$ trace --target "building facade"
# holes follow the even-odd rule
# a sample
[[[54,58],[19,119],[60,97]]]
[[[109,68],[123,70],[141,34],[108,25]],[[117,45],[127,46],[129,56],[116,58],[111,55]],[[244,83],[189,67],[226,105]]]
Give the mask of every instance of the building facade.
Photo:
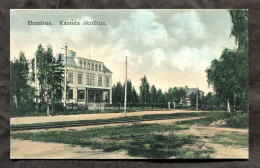
[[[204,95],[204,92],[198,88],[188,88],[188,86],[185,86],[184,89],[186,91],[185,102],[184,100],[185,103],[184,104],[188,106],[191,106],[191,99],[190,98],[192,94],[196,94],[198,92],[199,95]]]
[[[105,66],[103,62],[98,61],[79,57],[76,57],[76,53],[70,50],[68,53],[67,60],[64,56],[64,54],[58,53],[56,56],[56,61],[60,56],[63,61],[63,65],[66,66],[67,72],[67,79],[68,91],[66,103],[86,104],[90,105],[100,103],[107,103],[112,104],[112,72]]]

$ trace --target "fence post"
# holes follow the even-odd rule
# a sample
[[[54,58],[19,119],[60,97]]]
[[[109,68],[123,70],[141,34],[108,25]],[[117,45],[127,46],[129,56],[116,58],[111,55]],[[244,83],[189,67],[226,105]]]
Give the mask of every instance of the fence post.
[[[161,106],[161,111],[162,109],[162,103],[160,104]]]
[[[170,102],[168,102],[168,110],[170,110]]]
[[[131,103],[131,112],[132,110],[132,101]]]
[[[118,102],[118,112],[120,112],[120,102]]]
[[[143,111],[144,104],[142,101],[142,109]]]

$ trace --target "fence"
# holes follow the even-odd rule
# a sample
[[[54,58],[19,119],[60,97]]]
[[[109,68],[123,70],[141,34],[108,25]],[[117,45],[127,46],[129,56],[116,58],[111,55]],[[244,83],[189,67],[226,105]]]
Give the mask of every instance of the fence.
[[[124,103],[116,103],[112,104],[102,103],[91,103],[87,104],[79,103],[67,103],[65,107],[63,103],[56,103],[58,104],[49,105],[50,113],[50,114],[54,115],[61,114],[77,114],[82,113],[80,114],[89,113],[107,113],[111,112],[115,113],[124,112]],[[169,103],[127,103],[126,110],[127,112],[148,111],[160,111],[165,110],[174,109],[174,107],[173,103],[167,104]],[[40,104],[42,105],[38,105],[38,111],[40,112],[47,111],[47,105],[45,104]]]

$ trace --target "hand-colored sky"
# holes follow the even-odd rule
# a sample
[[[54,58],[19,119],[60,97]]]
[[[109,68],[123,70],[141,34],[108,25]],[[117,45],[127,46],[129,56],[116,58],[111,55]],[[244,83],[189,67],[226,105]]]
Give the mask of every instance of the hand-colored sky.
[[[139,90],[140,82],[140,78],[146,75],[150,84],[165,91],[170,87],[183,87],[186,85],[190,87],[198,87],[205,92],[212,91],[208,86],[205,70],[209,67],[212,60],[219,58],[223,48],[236,48],[234,38],[230,38],[230,34],[232,25],[230,16],[227,10],[11,10],[11,22],[10,26],[11,36],[11,52],[10,59],[18,58],[20,51],[23,51],[28,59],[33,58],[38,45],[41,44],[45,47],[51,45],[55,54],[59,52],[64,53],[61,49],[67,41],[70,49],[75,51],[79,57],[89,58],[89,33],[90,35],[90,58],[104,62],[107,67],[113,72],[113,81],[114,85],[118,81],[124,82],[125,55],[128,55],[128,78],[132,80],[134,86]],[[54,24],[51,26],[28,26],[28,21],[50,21]],[[63,26],[59,25],[59,20],[68,21],[80,21],[81,25],[77,26]],[[83,25],[83,21],[102,21],[106,22],[106,26]]]

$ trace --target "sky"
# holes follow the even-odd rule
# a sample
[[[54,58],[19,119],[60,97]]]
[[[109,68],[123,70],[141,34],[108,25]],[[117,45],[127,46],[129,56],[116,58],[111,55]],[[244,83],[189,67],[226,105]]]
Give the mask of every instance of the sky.
[[[148,78],[149,84],[166,91],[171,87],[182,87],[187,86],[191,88],[197,87],[206,93],[213,90],[208,86],[206,74],[205,70],[210,67],[211,61],[215,59],[219,59],[224,48],[229,48],[233,49],[237,47],[234,38],[230,36],[232,24],[228,10],[168,10],[164,9],[150,10],[124,10],[120,9],[116,10],[112,9],[102,10],[93,9],[85,10],[32,10],[11,10],[10,15],[10,60],[18,58],[20,51],[24,52],[27,59],[32,59],[36,51],[38,45],[42,44],[45,48],[50,45],[53,49],[54,54],[59,53],[64,53],[63,47],[67,43],[70,50],[76,51],[76,56],[101,61],[113,72],[112,81],[114,85],[119,81],[124,82],[125,76],[125,56],[128,56],[128,79],[131,80],[136,89],[139,90],[140,80],[144,75]],[[48,25],[34,26],[28,25],[28,21],[40,21],[51,22],[53,25]],[[81,25],[59,25],[59,21],[73,21],[79,21]],[[105,22],[107,25],[82,25],[85,21],[92,21]]]

